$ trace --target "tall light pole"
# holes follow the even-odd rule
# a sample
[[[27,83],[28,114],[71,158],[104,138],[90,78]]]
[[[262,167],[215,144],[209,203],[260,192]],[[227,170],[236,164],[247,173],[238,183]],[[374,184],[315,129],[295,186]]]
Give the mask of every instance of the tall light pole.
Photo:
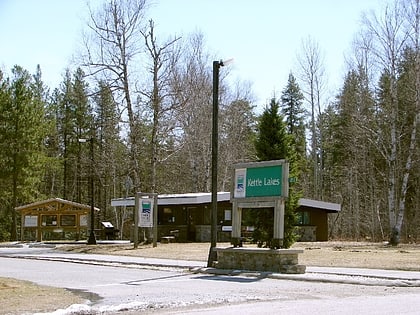
[[[90,142],[90,156],[91,160],[90,171],[90,201],[91,205],[90,216],[90,232],[89,237],[87,243],[89,245],[95,245],[97,244],[94,229],[94,175],[94,139],[93,137],[89,139],[79,139],[79,142],[82,143]]]
[[[211,218],[211,245],[210,247],[207,265],[208,267],[212,267],[214,262],[217,260],[217,253],[215,250],[217,243],[217,181],[218,159],[218,112],[219,108],[218,104],[219,92],[219,71],[220,67],[224,66],[232,62],[234,60],[232,59],[225,61],[213,61],[213,102],[212,125],[212,157],[211,180],[211,201],[212,205]]]

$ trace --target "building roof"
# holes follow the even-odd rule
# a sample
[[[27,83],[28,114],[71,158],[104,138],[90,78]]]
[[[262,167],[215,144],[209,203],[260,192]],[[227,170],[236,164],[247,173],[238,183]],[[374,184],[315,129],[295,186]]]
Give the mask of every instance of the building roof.
[[[63,204],[79,208],[88,210],[91,209],[91,206],[63,199],[59,198],[51,198],[51,199],[39,201],[29,204],[20,206],[15,208],[16,211],[27,210],[25,209],[35,208],[39,207],[40,208],[49,204]],[[99,208],[94,207],[96,211],[99,211]]]
[[[170,205],[193,204],[198,204],[211,203],[211,193],[186,193],[184,194],[166,194],[158,195],[158,205]],[[299,201],[299,205],[303,207],[308,207],[329,212],[339,212],[341,209],[341,205],[339,204],[315,200],[301,198]],[[135,201],[134,197],[129,197],[127,198],[120,198],[111,200],[111,206],[135,206]],[[230,192],[218,192],[217,196],[218,202],[226,201],[230,201]]]
[[[191,204],[202,204],[211,202],[211,193],[186,193],[184,194],[166,194],[158,195],[158,205],[168,205]],[[135,201],[134,197],[129,197],[127,198],[120,198],[111,200],[111,206],[135,206]],[[218,202],[226,201],[230,201],[230,192],[217,192],[217,198]]]
[[[302,207],[306,207],[311,208],[318,210],[323,210],[329,212],[337,212],[341,211],[341,205],[336,203],[327,202],[309,199],[300,198],[298,202],[298,205]]]

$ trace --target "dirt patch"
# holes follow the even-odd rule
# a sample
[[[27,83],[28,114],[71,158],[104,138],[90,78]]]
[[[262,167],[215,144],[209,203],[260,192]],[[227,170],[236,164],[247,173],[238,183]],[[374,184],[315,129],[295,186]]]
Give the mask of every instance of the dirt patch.
[[[420,245],[414,244],[405,244],[395,247],[380,243],[356,242],[300,242],[294,244],[293,249],[303,249],[304,253],[299,256],[299,263],[308,266],[345,267],[382,269],[399,270],[420,271]],[[186,260],[207,261],[210,245],[209,243],[171,243],[169,244],[159,244],[155,248],[150,245],[142,245],[135,249],[132,244],[120,245],[99,245],[95,246],[77,245],[69,245],[61,246],[57,249],[68,251],[82,253],[103,254],[157,258],[177,259]],[[232,246],[228,243],[218,243],[217,246],[222,248]],[[252,244],[245,244],[244,247],[256,247]]]
[[[151,245],[140,245],[135,250],[133,244],[117,245],[98,245],[94,246],[78,245],[63,245],[56,248],[59,250],[69,251],[75,253],[102,254],[124,256],[132,256],[152,258],[173,259],[196,261],[207,261],[210,247],[210,243],[176,243],[162,244],[158,243],[156,248]],[[218,247],[226,247],[231,246],[230,243],[218,243]]]
[[[323,242],[311,243],[296,243],[293,248],[304,249],[304,253],[299,256],[300,263],[309,266],[342,267],[346,267],[380,269],[397,270],[420,271],[420,245],[416,244],[405,244],[395,247],[380,243],[354,242]]]
[[[0,314],[20,314],[53,311],[61,308],[65,308],[73,304],[84,303],[86,300],[66,290],[62,289],[36,285],[30,282],[17,280],[9,278],[0,278],[0,306],[1,304]]]

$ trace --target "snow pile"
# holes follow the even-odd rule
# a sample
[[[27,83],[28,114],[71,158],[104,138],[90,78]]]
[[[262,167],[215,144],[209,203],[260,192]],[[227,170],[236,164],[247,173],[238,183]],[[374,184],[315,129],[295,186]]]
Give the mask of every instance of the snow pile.
[[[173,301],[165,303],[142,302],[138,301],[116,305],[103,305],[99,306],[83,304],[74,304],[65,309],[59,309],[53,312],[41,313],[37,313],[33,315],[79,315],[117,313],[115,312],[130,311],[140,311],[179,308],[197,305],[215,305],[246,302],[264,300],[264,297],[251,296],[244,296],[240,298],[217,298],[201,299],[193,301],[179,301],[175,302]]]

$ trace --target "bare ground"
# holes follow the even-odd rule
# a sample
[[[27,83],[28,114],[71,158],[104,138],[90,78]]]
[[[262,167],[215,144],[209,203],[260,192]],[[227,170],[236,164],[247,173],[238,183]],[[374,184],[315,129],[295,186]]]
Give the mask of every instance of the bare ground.
[[[0,314],[30,314],[40,312],[54,311],[58,309],[63,309],[73,304],[83,303],[87,300],[81,298],[66,290],[37,285],[30,282],[17,280],[9,278],[0,278]]]
[[[404,244],[397,247],[391,247],[381,243],[355,242],[304,242],[295,244],[292,248],[297,249],[304,249],[304,253],[299,256],[299,263],[308,266],[350,267],[401,270],[420,271],[420,244]],[[35,285],[29,282],[15,280],[8,278],[0,278],[0,314],[17,314],[56,310],[77,303],[83,303],[85,300],[66,290]],[[63,245],[56,248],[59,250],[82,253],[120,255],[161,258],[203,261],[207,261],[210,245],[209,243],[172,243],[168,244],[159,244],[154,248],[150,245],[141,245],[136,249],[131,245],[98,245],[94,246],[78,245]],[[229,247],[230,243],[219,243],[217,247]],[[251,244],[245,244],[246,247],[255,247]]]
[[[403,244],[396,247],[387,245],[383,243],[353,242],[323,242],[309,243],[296,243],[292,248],[297,248],[304,249],[304,253],[299,257],[300,263],[309,266],[344,267],[365,268],[414,271],[420,271],[420,244]]]
[[[293,249],[303,249],[304,253],[299,256],[299,263],[308,266],[349,267],[400,270],[420,271],[420,244],[405,244],[395,247],[389,246],[383,243],[357,242],[300,242],[294,244]],[[131,245],[99,245],[95,246],[77,245],[70,245],[60,246],[59,250],[90,253],[146,257],[203,261],[207,261],[210,245],[209,243],[171,243],[169,244],[159,244],[154,248],[150,245],[141,245],[136,249]],[[218,243],[218,247],[229,247],[230,243]],[[245,244],[246,247],[256,247],[252,244]]]

